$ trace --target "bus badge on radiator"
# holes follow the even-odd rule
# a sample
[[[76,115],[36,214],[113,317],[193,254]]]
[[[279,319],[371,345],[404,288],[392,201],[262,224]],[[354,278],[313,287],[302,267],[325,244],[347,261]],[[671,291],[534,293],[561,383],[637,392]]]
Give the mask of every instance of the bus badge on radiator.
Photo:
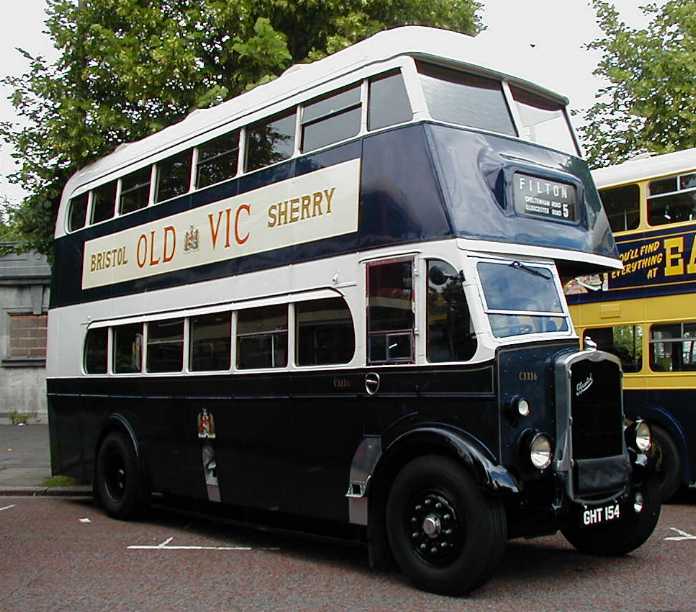
[[[593,377],[591,372],[588,377],[583,381],[579,382],[576,386],[576,397],[578,397],[587,391],[592,386],[593,382]]]
[[[215,423],[213,415],[208,413],[207,409],[203,409],[198,415],[197,420],[198,438],[207,439],[216,439],[215,427]]]

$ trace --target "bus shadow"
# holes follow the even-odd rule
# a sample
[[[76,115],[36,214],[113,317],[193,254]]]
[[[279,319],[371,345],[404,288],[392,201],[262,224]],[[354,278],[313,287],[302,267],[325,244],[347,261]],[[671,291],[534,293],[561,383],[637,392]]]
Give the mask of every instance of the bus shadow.
[[[133,524],[148,525],[172,532],[178,544],[212,546],[245,546],[272,554],[324,566],[328,573],[351,572],[355,579],[372,581],[390,588],[414,589],[397,570],[374,572],[370,570],[366,545],[343,539],[283,529],[274,526],[242,524],[236,521],[157,503]],[[469,601],[494,601],[512,589],[519,592],[534,592],[560,580],[587,572],[589,578],[605,571],[620,560],[582,555],[578,553],[559,535],[532,540],[509,540],[501,564],[494,572],[490,581],[465,598]],[[66,501],[82,508],[102,512],[91,499],[73,499]]]
[[[680,490],[666,503],[672,505],[692,505],[696,504],[696,487],[692,487],[688,488],[683,488]]]

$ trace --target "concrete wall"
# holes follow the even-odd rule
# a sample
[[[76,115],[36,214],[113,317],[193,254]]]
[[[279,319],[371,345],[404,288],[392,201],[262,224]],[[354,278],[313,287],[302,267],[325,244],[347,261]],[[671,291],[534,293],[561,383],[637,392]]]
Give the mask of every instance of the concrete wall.
[[[44,257],[34,252],[20,255],[8,255],[0,256],[0,417],[5,416],[14,411],[34,414],[45,423],[47,416],[45,372],[45,358],[34,351],[28,351],[26,356],[19,357],[10,354],[10,317],[14,314],[28,314],[39,315],[47,313],[49,300],[50,269]]]

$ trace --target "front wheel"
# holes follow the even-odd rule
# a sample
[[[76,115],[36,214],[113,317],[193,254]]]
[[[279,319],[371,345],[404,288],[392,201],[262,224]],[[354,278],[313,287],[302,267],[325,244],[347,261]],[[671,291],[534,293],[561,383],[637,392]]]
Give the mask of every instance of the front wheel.
[[[568,526],[562,530],[563,535],[579,552],[601,556],[622,556],[640,547],[652,534],[657,524],[661,508],[660,490],[655,484],[648,483],[641,491],[643,505],[641,512],[636,512],[632,501],[624,507],[621,519],[615,522],[610,522],[600,526],[583,528],[577,525]]]
[[[430,455],[414,459],[403,468],[396,478],[389,494],[386,511],[388,541],[399,568],[420,588],[437,593],[452,595],[463,594],[482,584],[491,574],[502,557],[507,537],[505,510],[500,501],[486,497],[462,466],[451,459],[442,456]]]
[[[119,519],[126,520],[132,518],[145,508],[147,497],[142,472],[139,466],[139,462],[131,441],[125,434],[119,431],[112,431],[105,436],[98,450],[96,460],[95,489],[96,497],[109,516]]]

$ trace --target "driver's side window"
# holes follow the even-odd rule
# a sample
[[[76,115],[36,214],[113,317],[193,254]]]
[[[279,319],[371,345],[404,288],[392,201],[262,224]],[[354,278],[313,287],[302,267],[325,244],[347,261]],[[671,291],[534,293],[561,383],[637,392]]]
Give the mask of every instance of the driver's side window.
[[[426,353],[428,362],[466,361],[472,358],[477,348],[477,341],[463,287],[463,277],[449,264],[440,260],[428,260],[426,318],[427,316],[427,342]]]

